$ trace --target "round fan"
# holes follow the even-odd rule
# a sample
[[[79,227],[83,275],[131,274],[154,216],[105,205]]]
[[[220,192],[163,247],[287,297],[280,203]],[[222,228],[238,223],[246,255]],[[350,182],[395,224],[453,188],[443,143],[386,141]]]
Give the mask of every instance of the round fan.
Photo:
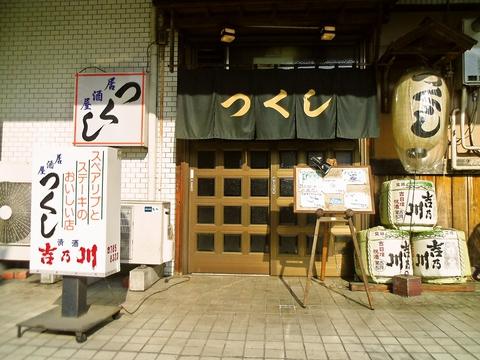
[[[30,225],[31,203],[31,183],[4,182],[0,182],[0,243],[28,243],[30,238]]]

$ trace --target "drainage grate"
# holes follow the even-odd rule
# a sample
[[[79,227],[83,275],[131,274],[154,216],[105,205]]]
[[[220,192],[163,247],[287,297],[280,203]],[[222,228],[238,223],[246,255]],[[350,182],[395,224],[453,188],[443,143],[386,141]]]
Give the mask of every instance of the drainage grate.
[[[295,311],[296,309],[295,305],[279,304],[279,309],[282,311]]]

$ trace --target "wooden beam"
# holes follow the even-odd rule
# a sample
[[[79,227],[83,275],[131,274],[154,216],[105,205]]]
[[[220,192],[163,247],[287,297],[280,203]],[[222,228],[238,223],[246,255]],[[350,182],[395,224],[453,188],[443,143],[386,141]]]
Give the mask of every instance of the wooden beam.
[[[422,291],[425,292],[472,292],[476,291],[476,286],[475,282],[468,282],[461,284],[432,284],[422,283]],[[369,291],[376,292],[391,292],[392,284],[383,284],[369,283],[368,286]],[[350,282],[349,287],[351,291],[365,291],[364,283],[358,282]]]

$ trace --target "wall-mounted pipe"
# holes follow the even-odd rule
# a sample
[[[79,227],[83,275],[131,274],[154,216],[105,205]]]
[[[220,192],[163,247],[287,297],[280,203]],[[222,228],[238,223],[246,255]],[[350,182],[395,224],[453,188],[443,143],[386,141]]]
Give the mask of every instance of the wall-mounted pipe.
[[[480,150],[480,146],[476,146],[468,145],[466,144],[465,133],[466,135],[465,128],[465,121],[467,106],[468,95],[466,86],[463,86],[462,89],[461,99],[460,114],[460,129],[461,135],[460,133],[462,147],[467,150]],[[471,131],[471,129],[468,130]]]
[[[151,11],[150,30],[150,46],[149,59],[150,67],[149,71],[148,116],[148,200],[156,200],[156,182],[157,178],[156,174],[157,152],[157,127],[158,119],[157,115],[158,81],[158,55],[157,32],[158,15],[157,8],[154,4]]]
[[[170,13],[170,23],[169,44],[170,54],[169,65],[169,69],[170,73],[174,73],[174,49],[175,51],[174,44],[175,40],[174,23],[174,14],[173,9]]]

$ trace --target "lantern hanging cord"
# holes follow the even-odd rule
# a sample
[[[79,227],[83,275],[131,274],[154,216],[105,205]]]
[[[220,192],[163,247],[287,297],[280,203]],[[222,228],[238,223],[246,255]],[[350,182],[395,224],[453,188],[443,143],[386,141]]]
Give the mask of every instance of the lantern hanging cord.
[[[410,243],[412,239],[413,215],[414,198],[416,185],[416,170],[415,168],[413,175],[413,181],[412,200],[412,209],[410,217],[409,231],[410,233]],[[411,188],[410,185],[407,194],[407,207],[408,205],[408,201],[410,198],[410,194]],[[405,210],[404,215],[403,222],[405,222],[405,218],[407,215]]]
[[[409,234],[409,241],[410,247],[412,246],[413,234],[412,230],[413,222],[413,215],[414,197],[416,185],[416,168],[414,171],[413,185],[412,198],[412,214],[410,215]],[[412,260],[412,267],[411,265],[412,272],[413,274],[413,258]],[[410,193],[410,188],[409,191]]]

